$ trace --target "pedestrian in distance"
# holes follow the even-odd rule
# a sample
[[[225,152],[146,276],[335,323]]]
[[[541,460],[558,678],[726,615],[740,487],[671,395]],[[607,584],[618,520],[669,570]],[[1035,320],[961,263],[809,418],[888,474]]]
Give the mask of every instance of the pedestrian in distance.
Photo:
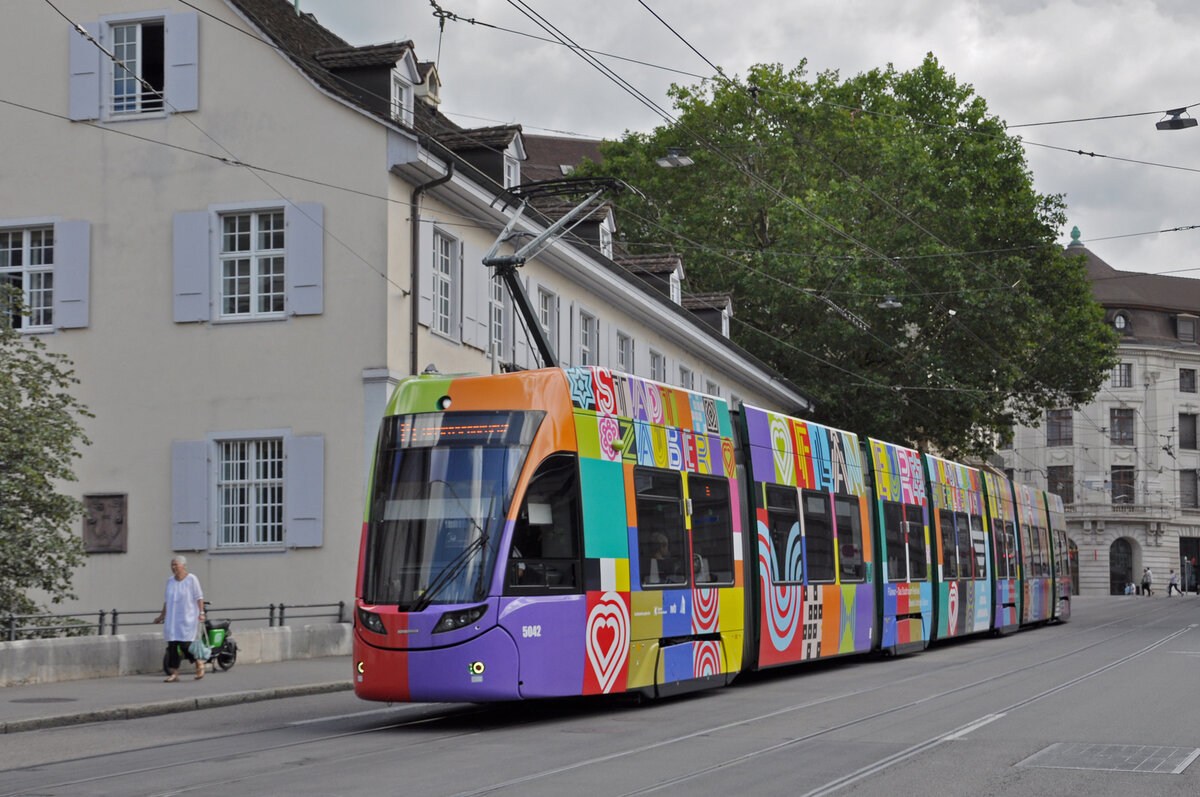
[[[183,656],[197,665],[195,680],[203,679],[205,672],[205,662],[194,657],[188,648],[196,637],[199,622],[205,618],[203,593],[199,581],[195,575],[187,572],[187,558],[181,555],[173,558],[170,564],[172,575],[166,582],[164,605],[161,613],[155,618],[154,623],[164,623],[164,636],[167,642],[167,664],[168,676],[164,682],[177,682],[179,669]]]
[[[1172,590],[1177,591],[1181,596],[1185,593],[1179,588],[1179,583],[1178,574],[1171,568],[1168,586],[1168,596],[1172,596]]]
[[[1141,584],[1142,588],[1142,594],[1148,596],[1152,596],[1152,590],[1153,574],[1149,567],[1145,567],[1142,576]]]

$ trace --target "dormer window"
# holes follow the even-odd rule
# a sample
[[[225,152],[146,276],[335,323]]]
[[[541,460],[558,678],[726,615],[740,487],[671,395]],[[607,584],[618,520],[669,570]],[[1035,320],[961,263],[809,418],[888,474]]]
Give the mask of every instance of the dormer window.
[[[1177,339],[1182,342],[1196,342],[1197,338],[1197,323],[1198,317],[1193,315],[1178,314],[1176,318],[1176,329]]]
[[[1126,313],[1122,311],[1115,314],[1112,321],[1115,330],[1120,334],[1127,334],[1129,330],[1129,319]]]
[[[413,126],[414,89],[413,84],[405,78],[397,71],[392,71],[391,118],[401,124],[409,127]]]
[[[723,309],[721,313],[721,328],[722,336],[729,339],[730,333],[730,319],[731,315],[728,309]]]
[[[612,230],[608,227],[607,221],[599,226],[599,245],[600,253],[605,257],[611,259],[613,255],[613,239]]]
[[[681,304],[682,300],[681,281],[677,272],[671,274],[670,279],[670,298],[673,303],[677,304]]]
[[[504,157],[504,188],[508,188],[516,186],[520,184],[520,163],[516,158],[507,154]]]

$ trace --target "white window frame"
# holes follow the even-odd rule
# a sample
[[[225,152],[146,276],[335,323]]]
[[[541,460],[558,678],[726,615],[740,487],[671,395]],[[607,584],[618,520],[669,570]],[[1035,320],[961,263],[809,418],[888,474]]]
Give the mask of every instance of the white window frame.
[[[508,154],[504,154],[504,188],[510,188],[520,184],[521,176],[520,163],[516,158]]]
[[[706,382],[705,392],[709,395],[720,397],[721,394],[720,387],[714,380],[708,379]]]
[[[1133,364],[1130,362],[1121,362],[1113,366],[1110,382],[1111,387],[1116,388],[1131,388],[1133,385]]]
[[[288,310],[287,292],[287,235],[286,212],[284,206],[227,206],[216,209],[215,242],[214,293],[216,309],[214,322],[276,320],[285,318]],[[226,223],[235,218],[248,218],[250,228],[245,232],[227,232]],[[248,249],[227,249],[231,236],[249,235]],[[227,300],[231,297],[246,297],[248,304],[244,311],[235,308],[230,312]],[[247,272],[230,274],[229,268],[236,268],[239,261],[246,261]]]
[[[431,265],[431,286],[432,310],[430,329],[434,334],[457,340],[459,335],[460,303],[461,292],[459,255],[460,251],[459,241],[436,227],[432,235],[433,247]]]
[[[578,366],[599,365],[599,320],[597,316],[584,310],[580,310],[578,320]]]
[[[5,239],[5,244],[0,251],[17,254],[18,265],[12,265],[12,255],[0,259],[0,285],[10,284],[20,290],[28,315],[14,319],[13,327],[25,333],[51,331],[54,323],[54,280],[56,244],[53,222],[22,226],[0,227],[0,238]],[[20,240],[15,246],[13,239],[18,235]]]
[[[233,435],[213,440],[216,447],[213,490],[214,512],[214,548],[221,551],[281,550],[286,544],[285,459],[285,433],[253,435]],[[246,473],[234,474],[228,469],[226,455],[242,448],[248,455]],[[242,529],[241,539],[231,539],[231,530]],[[243,516],[233,523],[233,515],[241,507]],[[225,500],[230,497],[238,497],[239,501]]]
[[[630,335],[617,330],[616,337],[615,366],[619,371],[631,374],[635,373],[636,363],[635,354],[636,350],[634,338]]]
[[[538,287],[538,304],[537,308],[539,321],[548,340],[553,341],[557,340],[557,297],[555,293],[542,287]]]
[[[607,218],[599,225],[599,249],[601,254],[607,258],[612,259],[613,255],[613,231]]]
[[[671,273],[669,282],[670,298],[672,302],[678,305],[681,304],[682,296],[681,281],[677,270]]]
[[[679,374],[679,386],[689,390],[694,390],[694,373],[692,369],[685,365],[681,364],[678,366]]]
[[[101,85],[103,114],[104,118],[110,120],[150,117],[167,114],[166,91],[166,74],[168,69],[166,37],[166,14],[140,14],[109,15],[101,18],[101,42],[122,64],[106,57],[102,59],[103,68]],[[160,96],[155,98],[142,83],[145,60],[143,26],[148,24],[160,26],[163,30],[161,41],[162,51],[160,58],[162,65]],[[133,99],[132,108],[117,109],[116,83],[118,79],[127,81],[132,91],[130,95]],[[118,30],[134,28],[138,29],[136,39],[133,43],[118,43]],[[131,59],[127,51],[131,45],[134,51]],[[127,73],[130,77],[119,77]]]
[[[393,120],[411,128],[414,124],[415,89],[412,82],[404,77],[398,70],[394,69],[391,74],[391,84],[390,115]]]
[[[507,317],[505,311],[505,298],[506,292],[503,280],[497,276],[493,276],[489,283],[488,312],[488,350],[489,356],[502,356],[507,338]]]
[[[665,383],[666,379],[666,368],[667,364],[665,355],[653,349],[650,349],[650,360],[649,364],[650,368],[650,379],[654,381]]]

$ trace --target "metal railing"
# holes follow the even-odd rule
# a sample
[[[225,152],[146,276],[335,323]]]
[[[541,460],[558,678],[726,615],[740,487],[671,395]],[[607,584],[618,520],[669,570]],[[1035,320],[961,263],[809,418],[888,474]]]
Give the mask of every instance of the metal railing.
[[[115,635],[125,628],[155,625],[153,618],[159,614],[159,610],[121,610],[115,608],[92,613],[58,614],[17,614],[9,612],[0,616],[0,641],[15,641],[19,639],[103,635]],[[263,606],[207,608],[207,612],[215,619],[229,619],[236,622],[255,622],[266,621],[268,627],[283,626],[290,620],[325,618],[337,623],[346,622],[345,601],[334,603],[308,604],[273,603]]]

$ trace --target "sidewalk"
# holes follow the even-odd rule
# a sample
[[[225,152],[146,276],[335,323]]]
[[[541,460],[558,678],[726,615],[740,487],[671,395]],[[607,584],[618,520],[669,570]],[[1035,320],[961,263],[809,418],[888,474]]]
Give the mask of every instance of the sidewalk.
[[[200,682],[194,681],[194,667],[181,669],[181,683],[163,684],[164,674],[144,674],[0,688],[0,734],[86,723],[142,717],[272,699],[352,689],[352,659],[347,655],[254,664],[238,663],[228,671],[210,671]]]

